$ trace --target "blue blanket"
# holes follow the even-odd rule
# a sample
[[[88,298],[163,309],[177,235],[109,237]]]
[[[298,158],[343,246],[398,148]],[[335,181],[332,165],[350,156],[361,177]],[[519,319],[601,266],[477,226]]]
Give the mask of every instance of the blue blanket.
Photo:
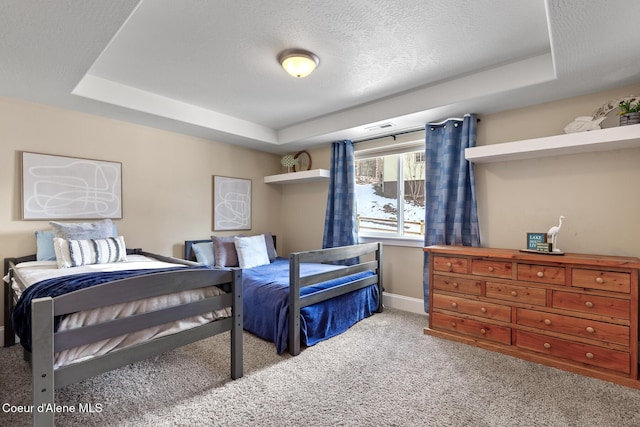
[[[244,329],[262,338],[275,343],[278,354],[283,353],[287,347],[289,328],[288,296],[289,292],[289,260],[284,258],[278,258],[270,264],[243,270],[243,313]],[[310,346],[346,331],[353,324],[371,315],[377,310],[379,298],[377,285],[372,285],[365,288],[342,295],[301,309],[301,336],[303,345]],[[345,277],[302,288],[301,294],[306,295],[353,280],[373,275],[372,271],[355,274]],[[300,265],[301,277],[343,267],[334,265],[305,263]]]
[[[170,267],[161,269],[129,270],[106,272],[95,272],[66,276],[43,280],[28,287],[21,295],[12,314],[12,319],[15,332],[20,338],[21,343],[26,350],[31,351],[31,301],[36,298],[45,297],[55,297],[81,289],[120,279],[148,274],[165,272],[177,270],[182,270],[186,267]],[[64,316],[56,316],[54,319],[54,330],[56,332]],[[209,267],[187,267],[198,269]]]

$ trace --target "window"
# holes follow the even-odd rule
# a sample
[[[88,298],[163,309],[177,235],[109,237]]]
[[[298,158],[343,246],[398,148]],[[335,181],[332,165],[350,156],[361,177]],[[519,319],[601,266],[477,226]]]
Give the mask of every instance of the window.
[[[383,155],[356,153],[356,163],[355,161],[358,226],[360,236],[400,237],[422,239],[424,235],[425,204],[424,197],[425,161],[423,148],[417,149],[414,144],[406,151],[398,153]]]

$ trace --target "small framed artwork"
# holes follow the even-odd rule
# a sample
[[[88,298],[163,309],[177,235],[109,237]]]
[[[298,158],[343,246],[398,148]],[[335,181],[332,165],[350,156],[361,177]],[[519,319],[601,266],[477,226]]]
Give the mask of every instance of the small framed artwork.
[[[527,235],[527,249],[530,250],[539,250],[538,247],[538,243],[543,243],[541,244],[547,243],[547,235],[546,233],[542,233],[528,232]]]
[[[305,171],[310,170],[312,162],[310,154],[306,151],[303,150],[296,153],[294,156],[295,164],[294,162],[293,168],[294,172]]]
[[[81,158],[26,152],[21,152],[22,168],[22,219],[27,220],[75,219],[122,219],[122,163]]]
[[[251,229],[251,179],[246,179],[221,176],[213,176],[213,231],[238,230],[246,230]]]

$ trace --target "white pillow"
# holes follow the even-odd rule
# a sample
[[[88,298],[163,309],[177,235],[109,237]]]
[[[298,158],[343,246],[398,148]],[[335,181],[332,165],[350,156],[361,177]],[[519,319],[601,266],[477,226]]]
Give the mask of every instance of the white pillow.
[[[56,253],[56,258],[59,268],[65,268],[95,264],[102,264],[126,261],[126,247],[123,236],[109,238],[105,239],[72,240],[66,240],[59,238],[54,238],[54,249]]]
[[[69,249],[68,241],[64,239],[60,238],[54,238],[53,241],[54,246],[54,250],[56,257],[58,268],[70,268],[72,265],[70,256]]]
[[[243,237],[234,237],[234,243],[238,257],[240,268],[250,268],[262,265],[270,264],[269,258],[265,241],[264,235],[257,235],[259,236]]]

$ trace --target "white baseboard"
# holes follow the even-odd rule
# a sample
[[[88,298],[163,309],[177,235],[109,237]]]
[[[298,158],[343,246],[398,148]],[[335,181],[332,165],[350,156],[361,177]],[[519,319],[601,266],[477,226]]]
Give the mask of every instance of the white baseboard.
[[[422,314],[426,316],[427,314],[424,310],[424,300],[395,294],[387,293],[385,292],[383,295],[384,306],[391,308],[418,314]]]

